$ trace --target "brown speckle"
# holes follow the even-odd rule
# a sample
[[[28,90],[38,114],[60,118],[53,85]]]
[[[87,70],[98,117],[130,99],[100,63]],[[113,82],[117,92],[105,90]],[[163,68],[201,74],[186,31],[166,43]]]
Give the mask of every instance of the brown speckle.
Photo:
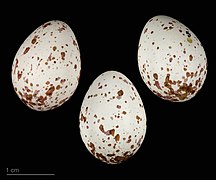
[[[115,137],[115,141],[118,142],[120,139],[120,135],[118,133]]]
[[[122,96],[124,94],[123,91],[124,90],[120,90],[117,92],[118,96]]]
[[[126,115],[126,111],[123,111],[122,114]]]
[[[95,155],[95,147],[93,143],[91,142],[87,145],[92,149],[90,150],[93,155]]]
[[[136,114],[136,118],[138,125],[141,120],[142,122],[142,118],[137,115]]]
[[[99,128],[104,134],[109,135],[115,136],[114,135],[115,131],[115,129],[113,129],[105,131],[103,126],[102,123],[99,127]]]
[[[119,109],[122,107],[119,105],[115,106]]]
[[[190,72],[186,72],[186,76],[189,77],[190,77]]]
[[[34,36],[34,37],[31,42],[33,44],[35,44],[37,40],[37,36]]]
[[[42,104],[44,104],[44,101],[47,99],[45,95],[45,97],[41,96],[39,96],[37,100],[39,102]]]
[[[131,153],[129,156],[129,152],[125,152],[124,155],[125,156],[117,156],[109,161],[113,162],[111,163],[117,163],[117,164],[121,163],[125,161],[133,155]]]
[[[41,27],[45,28],[50,25],[52,24],[49,22],[45,24]]]
[[[108,162],[105,156],[100,153],[96,153],[96,157],[99,159],[100,159],[105,162]]]
[[[156,73],[154,73],[153,76],[157,81],[158,79],[158,74]]]
[[[65,84],[63,83],[67,80],[65,79],[61,79],[60,82],[61,84]]]
[[[85,124],[86,120],[86,118],[81,112],[81,115],[80,120],[84,122]]]
[[[61,59],[64,60],[65,60],[65,52],[61,52]]]
[[[53,51],[56,51],[57,47],[55,46],[53,46]]]
[[[154,85],[159,89],[162,90],[162,87],[161,89],[160,85],[158,81],[155,81]]]
[[[65,31],[65,27],[64,26],[60,28],[57,30],[61,33],[64,29]]]
[[[26,47],[26,48],[23,53],[24,54],[26,54],[30,49],[30,47]]]
[[[77,46],[77,44],[75,40],[73,40],[73,45],[76,46]]]
[[[55,87],[53,86],[51,86],[46,93],[46,95],[51,96],[55,89]]]
[[[190,53],[189,58],[189,60],[192,61],[193,59],[193,57]]]
[[[56,88],[58,90],[62,87],[59,85],[57,85]]]
[[[148,28],[145,28],[144,33],[145,34],[147,32]]]
[[[15,74],[16,69],[18,66],[18,59],[16,57],[16,64],[15,62],[14,72],[13,73]]]
[[[126,143],[130,143],[131,141],[131,136],[130,134]]]
[[[22,75],[22,70],[20,73],[19,70],[17,74],[18,80],[21,79]]]

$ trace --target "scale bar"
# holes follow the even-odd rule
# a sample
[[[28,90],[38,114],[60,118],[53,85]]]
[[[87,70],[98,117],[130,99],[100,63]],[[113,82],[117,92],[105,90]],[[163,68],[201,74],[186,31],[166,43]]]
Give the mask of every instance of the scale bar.
[[[17,173],[19,174],[12,173],[10,174],[6,174],[9,176],[53,176],[56,174],[21,174]]]

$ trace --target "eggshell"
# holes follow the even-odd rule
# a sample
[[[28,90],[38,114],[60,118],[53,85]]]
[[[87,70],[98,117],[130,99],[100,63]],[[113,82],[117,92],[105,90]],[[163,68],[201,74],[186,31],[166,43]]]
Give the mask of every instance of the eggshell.
[[[60,106],[70,98],[74,93],[78,85],[80,76],[81,65],[80,52],[76,38],[71,28],[65,22],[57,20],[51,20],[41,25],[28,36],[19,48],[15,56],[12,66],[12,81],[15,91],[20,99],[30,108],[35,110],[42,111],[50,110]]]
[[[207,58],[203,47],[201,43],[194,33],[186,26],[177,20],[171,17],[163,15],[159,15],[152,18],[145,24],[139,41],[138,56],[138,64],[140,73],[143,80],[149,89],[160,98],[171,101],[180,102],[186,101],[195,96],[202,87],[206,78],[207,72]]]
[[[119,72],[115,71],[107,71],[97,77],[90,86],[83,100],[79,117],[80,123],[80,129],[81,137],[88,151],[98,159],[108,164],[118,164],[123,162],[135,154],[140,147],[144,139],[146,131],[146,116],[144,106],[140,96],[134,85],[132,83],[126,76]]]

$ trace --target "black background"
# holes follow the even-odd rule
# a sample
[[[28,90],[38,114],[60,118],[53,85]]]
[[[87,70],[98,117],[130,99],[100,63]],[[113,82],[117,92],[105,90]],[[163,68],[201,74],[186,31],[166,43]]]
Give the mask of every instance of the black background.
[[[6,168],[19,168],[20,173],[55,173],[55,177],[64,177],[73,178],[77,176],[86,175],[90,178],[98,177],[102,178],[133,177],[151,178],[156,177],[170,177],[174,179],[181,177],[204,177],[211,176],[214,162],[213,149],[215,142],[213,135],[213,123],[216,119],[210,111],[214,106],[215,98],[213,90],[215,59],[213,51],[215,37],[213,28],[214,24],[214,13],[210,9],[212,4],[190,4],[186,2],[175,2],[168,4],[153,2],[132,3],[108,4],[104,2],[92,4],[68,2],[49,3],[46,7],[42,2],[34,2],[17,5],[12,4],[2,7],[6,13],[1,12],[0,57],[0,69],[1,131],[2,153],[0,162],[2,167],[1,175],[6,176]],[[122,164],[116,165],[108,165],[94,158],[87,150],[82,142],[79,130],[79,114],[82,101],[87,90],[95,78],[107,70],[116,70],[126,75],[135,85],[143,101],[147,118],[147,132],[142,145],[135,155]],[[27,36],[43,23],[56,19],[65,21],[72,29],[77,39],[81,55],[81,77],[78,87],[71,99],[61,106],[51,111],[41,112],[32,110],[23,104],[15,93],[11,81],[11,67],[16,52]],[[202,88],[196,96],[189,101],[181,103],[174,103],[163,100],[154,95],[143,82],[139,73],[137,58],[138,43],[143,28],[146,22],[155,15],[168,15],[180,21],[192,30],[200,40],[205,50],[208,62],[207,78]]]

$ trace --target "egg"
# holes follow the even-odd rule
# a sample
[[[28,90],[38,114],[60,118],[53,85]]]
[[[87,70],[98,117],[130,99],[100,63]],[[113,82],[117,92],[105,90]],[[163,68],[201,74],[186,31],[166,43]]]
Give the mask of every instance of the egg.
[[[64,104],[74,93],[78,85],[80,76],[81,66],[80,52],[77,40],[74,33],[68,24],[59,20],[52,20],[47,22],[46,22],[33,31],[24,41],[19,48],[13,60],[11,76],[12,76],[12,83],[15,91],[19,98],[31,109],[39,111],[44,111],[51,110]]]
[[[125,161],[136,153],[140,147],[144,139],[147,127],[146,122],[146,114],[142,100],[137,90],[131,81],[123,74],[117,71],[106,71],[97,77],[90,86],[84,98],[82,103],[79,117],[81,138],[89,152],[97,159],[108,164],[119,164]]]
[[[207,58],[203,47],[200,41],[194,33],[186,26],[179,21],[171,17],[164,15],[158,15],[151,18],[145,25],[140,36],[138,50],[138,63],[140,74],[144,82],[153,93],[162,99],[174,102],[183,102],[189,100],[195,96],[203,86],[207,73]]]

